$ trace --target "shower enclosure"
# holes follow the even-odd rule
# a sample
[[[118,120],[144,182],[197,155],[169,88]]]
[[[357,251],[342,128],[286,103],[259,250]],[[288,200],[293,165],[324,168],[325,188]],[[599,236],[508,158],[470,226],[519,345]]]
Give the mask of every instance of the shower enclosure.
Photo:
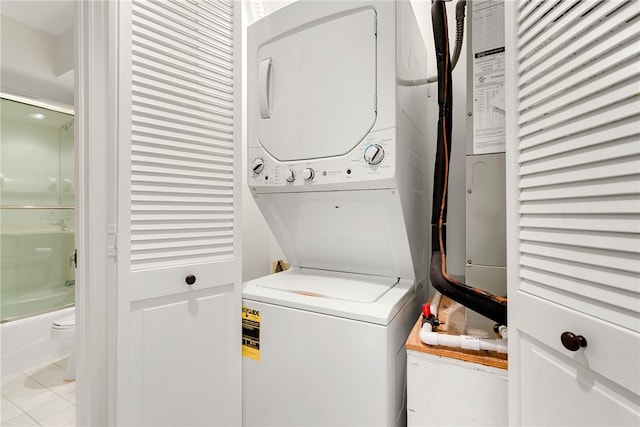
[[[1,243],[0,314],[2,323],[74,305],[74,195],[75,191],[74,164],[74,129],[73,114],[32,105],[1,97],[0,164],[0,239]]]

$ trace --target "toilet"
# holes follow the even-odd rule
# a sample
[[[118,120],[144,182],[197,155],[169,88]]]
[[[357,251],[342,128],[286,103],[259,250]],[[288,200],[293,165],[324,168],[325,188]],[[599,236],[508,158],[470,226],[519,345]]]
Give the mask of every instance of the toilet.
[[[72,350],[68,360],[67,366],[64,374],[63,379],[67,381],[71,381],[75,380],[75,349],[73,348],[75,345],[75,310],[73,312],[53,322],[51,330],[51,339],[66,347],[72,347]]]

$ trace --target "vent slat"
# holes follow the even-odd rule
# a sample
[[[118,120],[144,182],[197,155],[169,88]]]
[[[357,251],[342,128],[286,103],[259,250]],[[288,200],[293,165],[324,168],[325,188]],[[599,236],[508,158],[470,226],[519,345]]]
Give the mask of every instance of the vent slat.
[[[633,234],[600,232],[588,232],[584,230],[534,230],[522,229],[519,235],[521,240],[529,242],[537,242],[551,244],[559,244],[567,246],[599,249],[626,252],[633,252],[638,250],[638,245],[637,236]]]
[[[618,63],[629,61],[638,54],[637,46],[638,42],[636,33],[632,27],[627,27],[614,33],[601,44],[568,56],[553,55],[540,65],[542,72],[537,72],[536,68],[523,74],[521,88],[523,101],[520,107],[524,110],[549,98],[549,89],[555,87],[557,83],[562,83],[566,81],[565,77],[572,76],[569,82],[574,83],[582,82],[589,78],[590,73],[597,74],[613,67]],[[609,57],[611,53],[615,53],[615,57]]]
[[[572,262],[565,260],[559,261],[549,257],[534,255],[523,254],[521,261],[522,267],[528,267],[529,271],[536,269],[541,273],[545,272],[556,273],[556,277],[561,276],[565,284],[572,282],[588,282],[605,284],[605,286],[594,286],[595,289],[607,292],[613,292],[617,289],[640,295],[640,277],[636,274],[621,272],[607,268],[597,267],[587,263]],[[626,302],[636,304],[635,300]]]
[[[620,20],[602,19],[605,15],[617,9],[621,3],[617,2],[591,2],[584,2],[573,10],[570,16],[556,23],[556,32],[539,32],[539,38],[530,42],[527,46],[520,45],[521,50],[518,51],[518,59],[522,74],[529,73],[529,76],[542,75],[552,67],[544,64],[552,64],[548,59],[550,55],[557,61],[563,62],[569,60],[571,56],[588,48],[598,48],[589,32],[593,33],[604,34],[620,25]],[[519,81],[520,87],[528,84],[528,76]],[[626,15],[627,19],[633,14]],[[587,15],[583,14],[590,11]]]
[[[219,1],[177,2],[151,2],[134,0],[132,26],[131,167],[131,223],[130,246],[132,271],[197,263],[230,260],[234,258],[234,191],[237,185],[234,179],[234,144],[237,138],[234,132],[234,99],[237,95],[234,83],[233,3]]]
[[[517,34],[519,39],[520,39],[539,23],[542,17],[549,13],[558,4],[559,0],[554,0],[550,1],[542,1],[534,2],[525,10],[521,11],[520,17],[518,20],[518,30]]]
[[[581,12],[579,5],[580,2],[576,0],[568,1],[555,0],[546,2],[534,12],[529,20],[523,22],[518,33],[521,51],[527,51],[523,46],[531,44],[533,40],[543,34],[547,37],[554,38],[557,32],[561,30],[559,22],[573,21]]]
[[[634,58],[630,61],[626,60],[620,67],[612,69],[606,73],[599,73],[599,69],[592,74],[584,76],[580,73],[574,75],[572,80],[563,85],[555,85],[544,90],[541,94],[545,101],[533,103],[528,106],[521,104],[521,110],[520,123],[525,127],[542,128],[556,124],[560,121],[573,119],[604,106],[620,102],[637,92],[640,72],[637,61],[640,56],[640,42],[635,46],[639,49],[633,53]],[[608,67],[616,60],[611,58],[611,62],[601,61],[602,67]]]
[[[562,123],[556,126],[538,130],[534,133],[527,132],[526,138],[519,134],[521,138],[520,149],[525,149],[557,139],[568,137],[583,132],[587,134],[598,131],[598,128],[607,126],[611,129],[616,127],[610,125],[639,115],[637,98],[630,97],[624,101],[613,105],[609,105],[599,110],[594,111],[584,116],[575,119],[569,122]],[[618,133],[612,133],[610,137],[615,138]]]
[[[141,145],[136,147],[132,154],[132,160],[135,162],[142,162],[146,161],[153,162],[157,164],[175,168],[182,167],[188,167],[201,168],[207,170],[222,170],[231,172],[233,169],[233,160],[227,156],[217,156],[212,152],[207,155],[202,154],[200,158],[194,158],[192,154],[184,152],[167,144],[163,146],[151,146]]]
[[[520,184],[521,189],[533,188],[543,186],[556,185],[586,181],[601,180],[608,182],[609,178],[631,176],[640,174],[640,155],[634,152],[634,155],[606,161],[601,161],[594,159],[589,163],[574,167],[570,167],[544,173],[535,174],[521,175]],[[625,186],[626,180],[614,182],[616,185]],[[569,188],[567,197],[571,197]]]
[[[611,160],[634,155],[640,151],[640,139],[635,135],[628,136],[625,134],[623,138],[613,141],[608,141],[609,135],[601,135],[607,138],[604,142],[597,139],[601,136],[594,133],[588,139],[584,138],[581,144],[577,145],[578,149],[560,151],[560,144],[548,145],[532,153],[533,149],[522,153],[520,157],[521,162],[519,174],[526,175],[540,173],[592,163],[594,158],[602,161]],[[637,125],[628,127],[637,132]],[[566,141],[561,145],[567,145]]]
[[[186,38],[188,39],[201,38],[203,33],[207,33],[207,44],[212,45],[218,43],[224,46],[227,53],[232,54],[232,41],[230,35],[232,28],[232,18],[231,11],[214,16],[210,16],[210,19],[203,19],[203,10],[193,10],[186,7],[181,7],[173,2],[166,2],[162,8],[154,7],[149,3],[141,3],[140,6],[145,10],[144,14],[136,14],[139,19],[156,22],[163,27],[168,27],[166,34],[174,36],[171,38]],[[177,27],[173,25],[176,15],[188,24]],[[211,25],[214,23],[219,25]]]
[[[621,293],[626,296],[637,295],[635,289],[629,290],[625,288],[611,287],[601,285],[600,282],[595,282],[581,278],[567,277],[563,274],[557,274],[558,271],[562,272],[564,270],[543,270],[530,268],[531,266],[524,264],[521,270],[521,278],[527,280],[535,281],[539,283],[554,283],[555,285],[550,287],[577,295],[585,294],[595,302],[616,300]],[[617,308],[632,311],[637,309],[637,303],[631,298],[623,298],[620,302]],[[559,268],[560,266],[552,264],[547,265],[550,268]],[[527,258],[523,257],[526,263]],[[607,278],[611,281],[611,276]],[[538,262],[542,263],[539,259]]]
[[[606,215],[588,215],[577,213],[564,215],[526,215],[521,218],[519,225],[524,228],[538,228],[553,229],[572,230],[595,231],[609,230],[610,232],[621,233],[631,233],[640,234],[640,215],[618,215],[614,214]],[[640,272],[640,262],[636,266],[636,270]],[[640,260],[640,254],[636,257]]]
[[[636,214],[639,212],[640,196],[635,195],[627,195],[608,197],[573,198],[565,199],[540,200],[532,201],[521,201],[520,210],[520,214],[573,214],[577,212],[588,214],[608,214],[612,213],[625,214]]]
[[[545,186],[535,187],[523,189],[520,195],[520,201],[541,200],[546,200],[587,197],[628,195],[632,195],[636,193],[640,179],[640,173],[623,177],[622,178],[589,180],[565,185],[557,185],[553,184]]]
[[[138,85],[132,93],[132,101],[142,104],[148,103],[152,103],[162,109],[170,108],[173,112],[175,109],[186,108],[198,112],[204,112],[209,114],[217,120],[221,120],[224,123],[228,123],[233,120],[233,112],[227,109],[215,105],[210,101],[206,100],[189,98],[185,99],[184,94],[172,91],[168,92],[163,92],[161,96],[157,93],[157,88],[153,85],[145,85],[138,80]]]
[[[523,242],[520,247],[522,253],[532,254],[551,257],[561,260],[577,262],[584,262],[584,260],[588,260],[590,264],[602,267],[606,267],[632,273],[640,274],[640,255],[614,251],[603,251],[598,249],[584,248],[577,248],[554,244],[535,242]]]

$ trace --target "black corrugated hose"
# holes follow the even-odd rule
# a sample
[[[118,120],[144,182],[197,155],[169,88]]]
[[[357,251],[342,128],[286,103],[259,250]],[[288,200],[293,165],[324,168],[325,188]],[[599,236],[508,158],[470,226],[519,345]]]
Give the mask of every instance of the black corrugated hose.
[[[464,22],[465,14],[466,0],[458,0],[456,3],[456,41],[454,51],[452,58],[452,62],[451,69],[454,70],[457,63],[460,55],[462,46],[464,31]]]
[[[446,226],[448,181],[451,146],[452,112],[452,100],[451,73],[452,67],[449,48],[446,7],[443,0],[435,0],[432,5],[432,17],[438,73],[438,92],[439,112],[437,148],[434,180],[433,203],[431,223],[432,229],[432,254],[430,270],[430,278],[434,287],[444,295],[478,313],[502,325],[507,325],[507,299],[465,284],[448,275],[446,267]]]

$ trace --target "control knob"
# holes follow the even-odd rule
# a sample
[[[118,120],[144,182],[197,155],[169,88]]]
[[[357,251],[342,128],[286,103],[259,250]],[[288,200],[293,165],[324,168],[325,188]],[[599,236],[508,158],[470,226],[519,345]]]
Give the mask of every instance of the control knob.
[[[296,178],[295,171],[291,169],[290,168],[286,174],[286,181],[290,183],[292,183],[294,182]]]
[[[364,158],[367,163],[371,165],[377,165],[383,160],[384,156],[384,151],[383,147],[377,144],[370,144],[365,148],[364,153]]]
[[[311,168],[305,168],[303,172],[303,178],[308,181],[308,180],[312,180],[314,178],[315,174],[314,170]]]
[[[252,163],[252,170],[255,175],[259,175],[264,169],[265,163],[263,158],[257,157],[259,158],[254,159]]]

